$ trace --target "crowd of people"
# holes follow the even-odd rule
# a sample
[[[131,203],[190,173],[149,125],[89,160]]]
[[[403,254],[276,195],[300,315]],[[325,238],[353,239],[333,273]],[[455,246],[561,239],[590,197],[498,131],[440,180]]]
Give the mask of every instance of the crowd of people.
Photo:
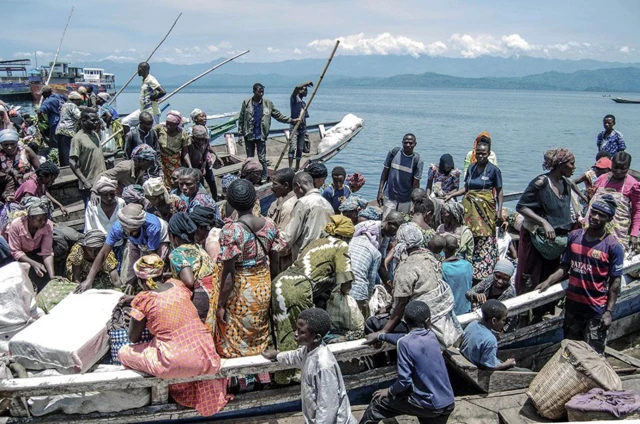
[[[415,150],[418,137],[409,133],[385,156],[376,199],[365,199],[358,194],[366,179],[359,173],[314,162],[299,170],[307,136],[300,124],[289,152],[289,167],[270,175],[275,201],[263,212],[256,189],[267,180],[266,144],[271,117],[284,122],[304,124],[306,83],[295,88],[291,98],[291,118],[280,113],[265,97],[262,84],[254,84],[252,97],[243,102],[238,125],[248,153],[239,175],[224,175],[221,188],[226,202],[221,208],[213,172],[216,156],[209,146],[205,112],[193,110],[189,129],[179,111],[168,111],[164,124],[159,122],[158,100],[166,93],[143,62],[137,70],[142,79],[140,117],[117,143],[125,158],[110,168],[98,132],[110,127],[116,134],[121,124],[105,93],[71,92],[65,102],[45,87],[40,113],[48,114],[48,140],[59,149],[59,164],[73,170],[86,207],[84,234],[65,250],[58,250],[51,207],[65,208],[47,191],[61,171],[51,160],[42,161],[27,143],[28,131],[18,132],[8,124],[0,133],[0,199],[0,260],[26,262],[37,291],[45,290],[49,281],[62,276],[77,284],[77,293],[98,287],[123,290],[122,304],[131,308],[130,344],[118,352],[123,366],[164,378],[185,378],[218,372],[221,359],[260,355],[301,369],[303,412],[310,422],[353,422],[340,369],[325,344],[366,338],[368,344],[392,343],[398,346],[399,378],[391,388],[377,393],[361,422],[371,423],[403,413],[445,422],[453,407],[453,394],[439,350],[462,341],[461,353],[477,365],[498,370],[513,368],[515,361],[498,361],[496,334],[519,326],[501,302],[532,290],[544,290],[569,275],[564,328],[566,338],[585,340],[602,353],[620,285],[624,255],[637,249],[640,226],[640,183],[627,173],[632,163],[621,134],[612,128],[616,119],[608,114],[597,140],[598,154],[594,168],[572,181],[576,166],[573,154],[563,147],[545,151],[542,166],[547,171],[530,181],[512,213],[503,208],[503,179],[489,132],[479,134],[460,171],[448,153],[427,168],[426,183],[423,178],[424,162]],[[228,392],[290,382],[301,376],[295,370],[169,386],[177,403],[196,408],[203,416],[218,412],[230,398]],[[462,329],[456,317],[482,307],[483,320]],[[536,308],[530,321],[540,321],[549,308]],[[154,336],[151,342],[138,343],[145,328]],[[511,243],[509,232],[520,232],[517,247]],[[60,251],[65,266],[56,266]]]

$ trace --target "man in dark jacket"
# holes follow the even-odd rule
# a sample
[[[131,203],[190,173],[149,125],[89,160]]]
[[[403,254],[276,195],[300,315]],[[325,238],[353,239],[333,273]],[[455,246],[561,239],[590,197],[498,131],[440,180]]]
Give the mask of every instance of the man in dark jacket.
[[[54,94],[50,86],[46,85],[42,87],[40,92],[42,96],[43,101],[39,109],[39,113],[45,116],[47,119],[49,127],[48,134],[48,143],[51,148],[58,148],[58,145],[56,137],[56,131],[60,118],[60,111],[63,104],[67,101],[64,97],[58,94]]]

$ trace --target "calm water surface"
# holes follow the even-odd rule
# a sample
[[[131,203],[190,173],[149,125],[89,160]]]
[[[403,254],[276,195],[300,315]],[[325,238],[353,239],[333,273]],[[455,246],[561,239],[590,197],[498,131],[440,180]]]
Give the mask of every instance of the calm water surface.
[[[593,164],[596,151],[595,142],[596,136],[602,129],[602,117],[610,112],[617,117],[616,129],[624,134],[629,153],[635,158],[632,167],[640,169],[640,150],[637,139],[640,134],[640,105],[617,104],[597,93],[490,90],[437,90],[415,89],[329,88],[322,87],[316,96],[310,110],[309,124],[339,119],[350,112],[365,120],[365,128],[351,143],[349,147],[329,162],[328,168],[338,165],[344,166],[348,173],[358,171],[364,174],[367,181],[360,194],[370,199],[375,198],[383,162],[388,151],[395,146],[400,146],[403,135],[409,131],[417,135],[417,150],[426,163],[437,163],[442,154],[450,152],[460,169],[477,133],[489,131],[502,173],[506,192],[522,191],[531,179],[542,172],[541,163],[544,150],[555,147],[568,147],[577,157],[577,174]],[[238,111],[243,100],[251,95],[250,87],[246,89],[235,88],[184,91],[170,99],[171,109],[177,109],[187,116],[196,106],[209,114]],[[283,113],[288,114],[288,89],[267,87],[265,94]],[[118,98],[118,110],[127,112],[138,107],[138,93],[128,92]],[[611,94],[620,97],[634,98],[633,95]],[[284,126],[274,121],[275,128]]]

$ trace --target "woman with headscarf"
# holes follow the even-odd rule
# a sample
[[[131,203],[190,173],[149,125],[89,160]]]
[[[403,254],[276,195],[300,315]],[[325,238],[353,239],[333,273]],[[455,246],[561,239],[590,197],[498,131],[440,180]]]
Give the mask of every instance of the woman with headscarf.
[[[134,265],[137,284],[142,290],[131,302],[131,323],[129,329],[129,339],[133,344],[122,347],[118,353],[118,358],[124,367],[149,374],[162,379],[185,379],[199,376],[216,374],[220,369],[221,362],[214,345],[210,332],[200,320],[196,309],[191,300],[192,292],[179,280],[173,278],[163,283],[162,278],[164,263],[158,255],[147,255],[139,259]],[[221,410],[229,399],[226,394],[227,380],[223,378],[169,385],[169,394],[178,404],[195,409],[203,416],[210,416]],[[145,328],[154,336],[150,342],[140,343],[142,333]]]
[[[465,158],[463,174],[466,180],[466,175],[468,170],[471,165],[477,162],[476,151],[476,147],[479,142],[487,143],[491,146],[491,135],[487,132],[482,132],[475,138],[474,143],[472,150],[468,152]],[[497,167],[498,165],[497,157],[493,151],[490,151],[488,161]]]
[[[457,256],[467,261],[471,262],[474,248],[473,234],[469,228],[464,223],[464,208],[461,203],[451,200],[443,204],[441,212],[442,222],[437,228],[436,232],[441,235],[445,236],[449,234],[453,235],[458,240],[459,248],[457,252]]]
[[[338,208],[339,212],[344,216],[350,219],[355,226],[358,222],[358,216],[361,211],[367,207],[367,201],[360,196],[356,195],[352,195],[341,202]]]
[[[269,338],[269,310],[271,299],[271,277],[277,273],[278,259],[275,247],[284,247],[284,243],[274,222],[270,218],[256,217],[251,212],[257,196],[253,185],[245,180],[236,180],[229,188],[227,200],[239,215],[237,221],[226,224],[222,229],[221,246],[219,260],[224,263],[220,279],[221,290],[217,303],[211,303],[211,311],[218,311],[209,315],[207,325],[214,331],[217,349],[222,357],[229,358],[256,355],[266,350]]]
[[[462,202],[465,212],[465,223],[471,230],[474,236],[474,250],[471,262],[474,267],[474,280],[481,280],[492,274],[494,264],[498,259],[497,226],[502,219],[503,192],[502,187],[502,175],[500,169],[489,161],[491,150],[489,137],[482,137],[476,144],[475,156],[476,162],[472,164],[466,174],[464,188],[448,194],[445,198],[445,202],[458,196],[464,195]]]
[[[191,123],[194,125],[190,128],[192,128],[197,125],[206,126],[207,120],[208,120],[207,116],[205,112],[198,108],[195,108],[190,114]]]
[[[206,181],[213,199],[217,201],[218,198],[216,182],[213,172],[213,167],[214,161],[210,147],[210,141],[209,130],[203,125],[196,125],[192,127],[191,138],[191,142],[188,148],[188,156],[193,167],[200,170]]]
[[[98,229],[94,229],[86,232],[83,239],[77,243],[73,245],[66,261],[66,266],[67,278],[71,281],[77,284],[81,284],[86,278],[93,263],[106,240],[106,235]],[[94,289],[112,289],[115,287],[120,287],[120,281],[117,269],[118,262],[113,252],[110,252],[101,269],[96,276],[93,286]]]
[[[382,211],[379,207],[373,206],[368,206],[362,210],[358,214],[358,222],[363,222],[369,220],[378,221],[382,221]]]
[[[146,209],[149,203],[145,196],[144,190],[142,186],[138,184],[132,184],[124,187],[121,197],[125,202],[125,204],[138,204]]]
[[[182,127],[182,116],[178,111],[172,110],[167,113],[165,123],[156,125],[154,129],[157,135],[160,146],[160,155],[165,185],[169,188],[171,185],[171,176],[174,170],[182,166],[182,162],[188,168],[192,167],[189,157],[188,148],[192,141],[188,136],[187,132]]]
[[[37,292],[41,291],[54,276],[53,237],[53,222],[48,219],[50,212],[49,200],[45,197],[29,197],[26,202],[27,215],[14,219],[8,227],[8,242],[11,254],[16,261],[30,264],[29,275],[30,279],[37,287]]]
[[[348,242],[353,236],[355,229],[351,219],[341,215],[333,215],[324,230],[324,236],[310,243],[299,255],[295,262],[287,269],[279,274],[273,281],[271,290],[272,294],[271,303],[274,329],[276,334],[277,344],[277,349],[281,351],[295,350],[297,345],[294,339],[298,316],[304,310],[315,306],[324,308],[331,292],[339,286],[339,290],[345,295],[349,294],[354,278],[351,268]],[[275,373],[275,381],[279,384],[288,384],[295,372],[287,371]]]
[[[38,157],[30,147],[20,145],[18,133],[11,127],[0,131],[0,200],[4,202],[9,202],[13,200],[16,190],[33,171],[39,167],[40,162]]]
[[[175,194],[169,194],[162,178],[158,177],[159,178],[149,178],[143,185],[144,193],[150,205],[146,210],[151,213],[168,222],[172,216],[179,212],[186,212],[187,209],[185,201]]]
[[[81,292],[92,288],[94,280],[109,254],[118,243],[122,241],[127,242],[125,255],[126,259],[122,265],[121,281],[135,288],[136,280],[132,265],[143,255],[153,253],[166,258],[169,247],[169,239],[166,224],[154,215],[145,212],[144,208],[138,204],[132,203],[123,207],[117,214],[118,221],[114,223],[106,238],[106,242],[96,257],[87,277],[79,287],[77,291]]]
[[[118,197],[116,193],[118,185],[117,181],[104,177],[100,177],[95,183],[93,188],[99,197],[99,201],[95,206],[90,202],[85,211],[85,232],[96,229],[102,231],[105,235],[109,232],[113,225],[117,220],[118,212],[125,206],[125,202],[122,198]]]
[[[189,213],[197,206],[202,206],[214,209],[217,219],[220,219],[220,212],[216,203],[210,195],[203,192],[200,187],[202,176],[201,172],[197,169],[189,168],[185,168],[180,176],[180,181],[179,183],[182,194],[182,198],[185,199],[187,208],[186,212]]]
[[[520,238],[518,246],[518,263],[515,284],[518,293],[521,294],[532,290],[553,273],[558,267],[560,263],[560,258],[567,245],[567,237],[574,225],[572,217],[572,198],[570,178],[575,169],[575,157],[567,148],[556,148],[545,151],[542,168],[548,172],[538,176],[531,181],[520,198],[515,210],[524,217],[524,223],[520,231]]]
[[[196,229],[194,237],[194,242],[205,249],[214,262],[217,262],[220,249],[220,243],[221,229],[224,224],[223,222],[216,218],[214,210],[210,208],[197,205],[199,206],[194,207],[189,216],[196,225]]]
[[[359,172],[355,172],[355,173],[347,175],[345,180],[345,184],[350,188],[352,194],[358,192],[364,185],[366,181],[365,177]]]
[[[198,312],[200,318],[204,323],[211,303],[217,304],[219,295],[218,276],[219,271],[217,263],[213,261],[200,245],[196,244],[194,240],[196,225],[185,212],[178,212],[169,220],[169,238],[173,249],[169,257],[173,277],[182,281],[187,288],[193,292],[192,300]],[[215,315],[215,311],[210,312]]]
[[[429,196],[432,192],[436,198],[443,198],[450,192],[459,190],[460,182],[460,171],[455,168],[453,157],[449,154],[445,154],[440,157],[439,165],[430,164],[428,172],[428,176],[426,189]]]

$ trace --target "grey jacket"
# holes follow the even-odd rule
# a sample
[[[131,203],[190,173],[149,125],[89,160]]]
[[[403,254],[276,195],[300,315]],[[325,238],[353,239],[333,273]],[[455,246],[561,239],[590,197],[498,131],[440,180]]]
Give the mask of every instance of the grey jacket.
[[[283,114],[277,109],[276,109],[271,101],[265,98],[262,99],[263,104],[262,106],[263,110],[261,122],[261,140],[266,142],[270,129],[272,116],[278,121],[284,123],[290,123],[292,122],[291,118]],[[243,101],[239,115],[238,126],[239,133],[246,139],[253,139],[254,110],[252,97]]]

